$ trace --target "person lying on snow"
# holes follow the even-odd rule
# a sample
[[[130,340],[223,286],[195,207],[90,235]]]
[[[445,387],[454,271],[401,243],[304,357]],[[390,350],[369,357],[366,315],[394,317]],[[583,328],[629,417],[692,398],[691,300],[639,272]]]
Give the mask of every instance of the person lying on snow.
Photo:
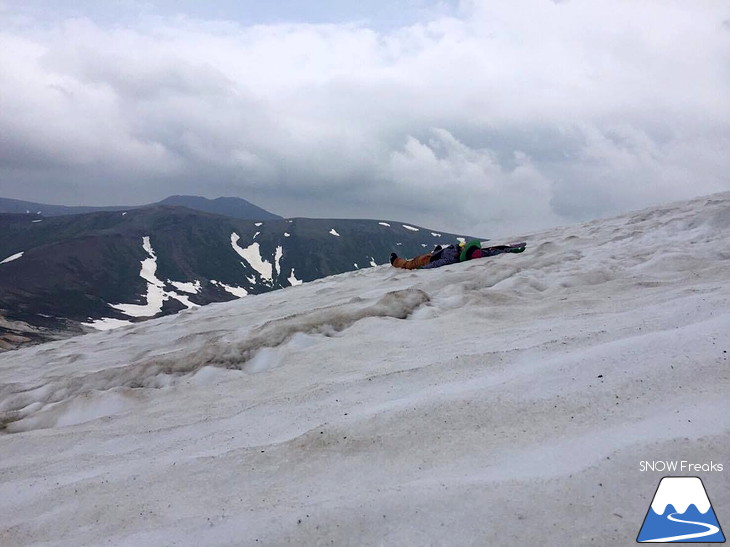
[[[452,244],[446,247],[437,246],[433,252],[418,256],[411,259],[406,259],[399,257],[393,252],[390,256],[390,262],[392,266],[405,269],[420,269],[435,268],[455,263],[508,252],[519,253],[524,251],[526,243],[504,245],[482,248],[480,242],[476,240],[472,240],[467,243]]]

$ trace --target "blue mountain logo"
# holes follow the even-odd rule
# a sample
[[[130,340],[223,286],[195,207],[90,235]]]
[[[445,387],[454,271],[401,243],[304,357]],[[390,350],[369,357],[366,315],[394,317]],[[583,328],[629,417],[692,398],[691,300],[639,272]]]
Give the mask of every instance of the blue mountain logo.
[[[665,542],[708,543],[725,543],[725,538],[701,479],[697,477],[664,477],[660,482],[637,538],[638,543],[648,542],[657,543]]]

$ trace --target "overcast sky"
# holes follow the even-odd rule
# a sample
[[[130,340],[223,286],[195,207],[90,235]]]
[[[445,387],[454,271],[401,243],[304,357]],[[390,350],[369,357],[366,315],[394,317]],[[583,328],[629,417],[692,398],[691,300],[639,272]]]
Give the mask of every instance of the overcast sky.
[[[143,204],[174,194],[241,197],[282,216],[349,217],[401,220],[436,229],[473,233],[486,237],[517,234],[730,189],[730,7],[726,1],[646,0],[423,0],[137,1],[0,0],[0,197],[73,205]]]

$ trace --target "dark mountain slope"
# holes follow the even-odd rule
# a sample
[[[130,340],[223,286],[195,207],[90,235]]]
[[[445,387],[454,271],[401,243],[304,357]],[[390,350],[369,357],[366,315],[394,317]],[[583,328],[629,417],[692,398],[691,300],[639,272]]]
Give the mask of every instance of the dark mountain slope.
[[[7,336],[41,340],[89,330],[82,324],[111,319],[132,322],[176,312],[192,306],[228,300],[247,294],[255,294],[385,262],[393,250],[406,257],[430,251],[436,243],[450,243],[457,237],[399,223],[370,220],[281,219],[254,221],[219,216],[181,207],[161,206],[118,212],[103,212],[40,219],[29,215],[0,215],[0,277],[0,335],[5,334],[7,346],[18,345]]]

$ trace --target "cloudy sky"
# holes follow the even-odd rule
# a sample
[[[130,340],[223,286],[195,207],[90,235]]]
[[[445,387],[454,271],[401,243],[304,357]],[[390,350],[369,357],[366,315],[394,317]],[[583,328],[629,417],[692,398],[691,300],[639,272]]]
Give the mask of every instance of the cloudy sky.
[[[241,197],[283,216],[399,219],[433,228],[489,236],[511,235],[730,189],[730,5],[721,0],[368,0],[191,1],[0,0],[0,197],[72,205],[143,204],[174,194]]]

